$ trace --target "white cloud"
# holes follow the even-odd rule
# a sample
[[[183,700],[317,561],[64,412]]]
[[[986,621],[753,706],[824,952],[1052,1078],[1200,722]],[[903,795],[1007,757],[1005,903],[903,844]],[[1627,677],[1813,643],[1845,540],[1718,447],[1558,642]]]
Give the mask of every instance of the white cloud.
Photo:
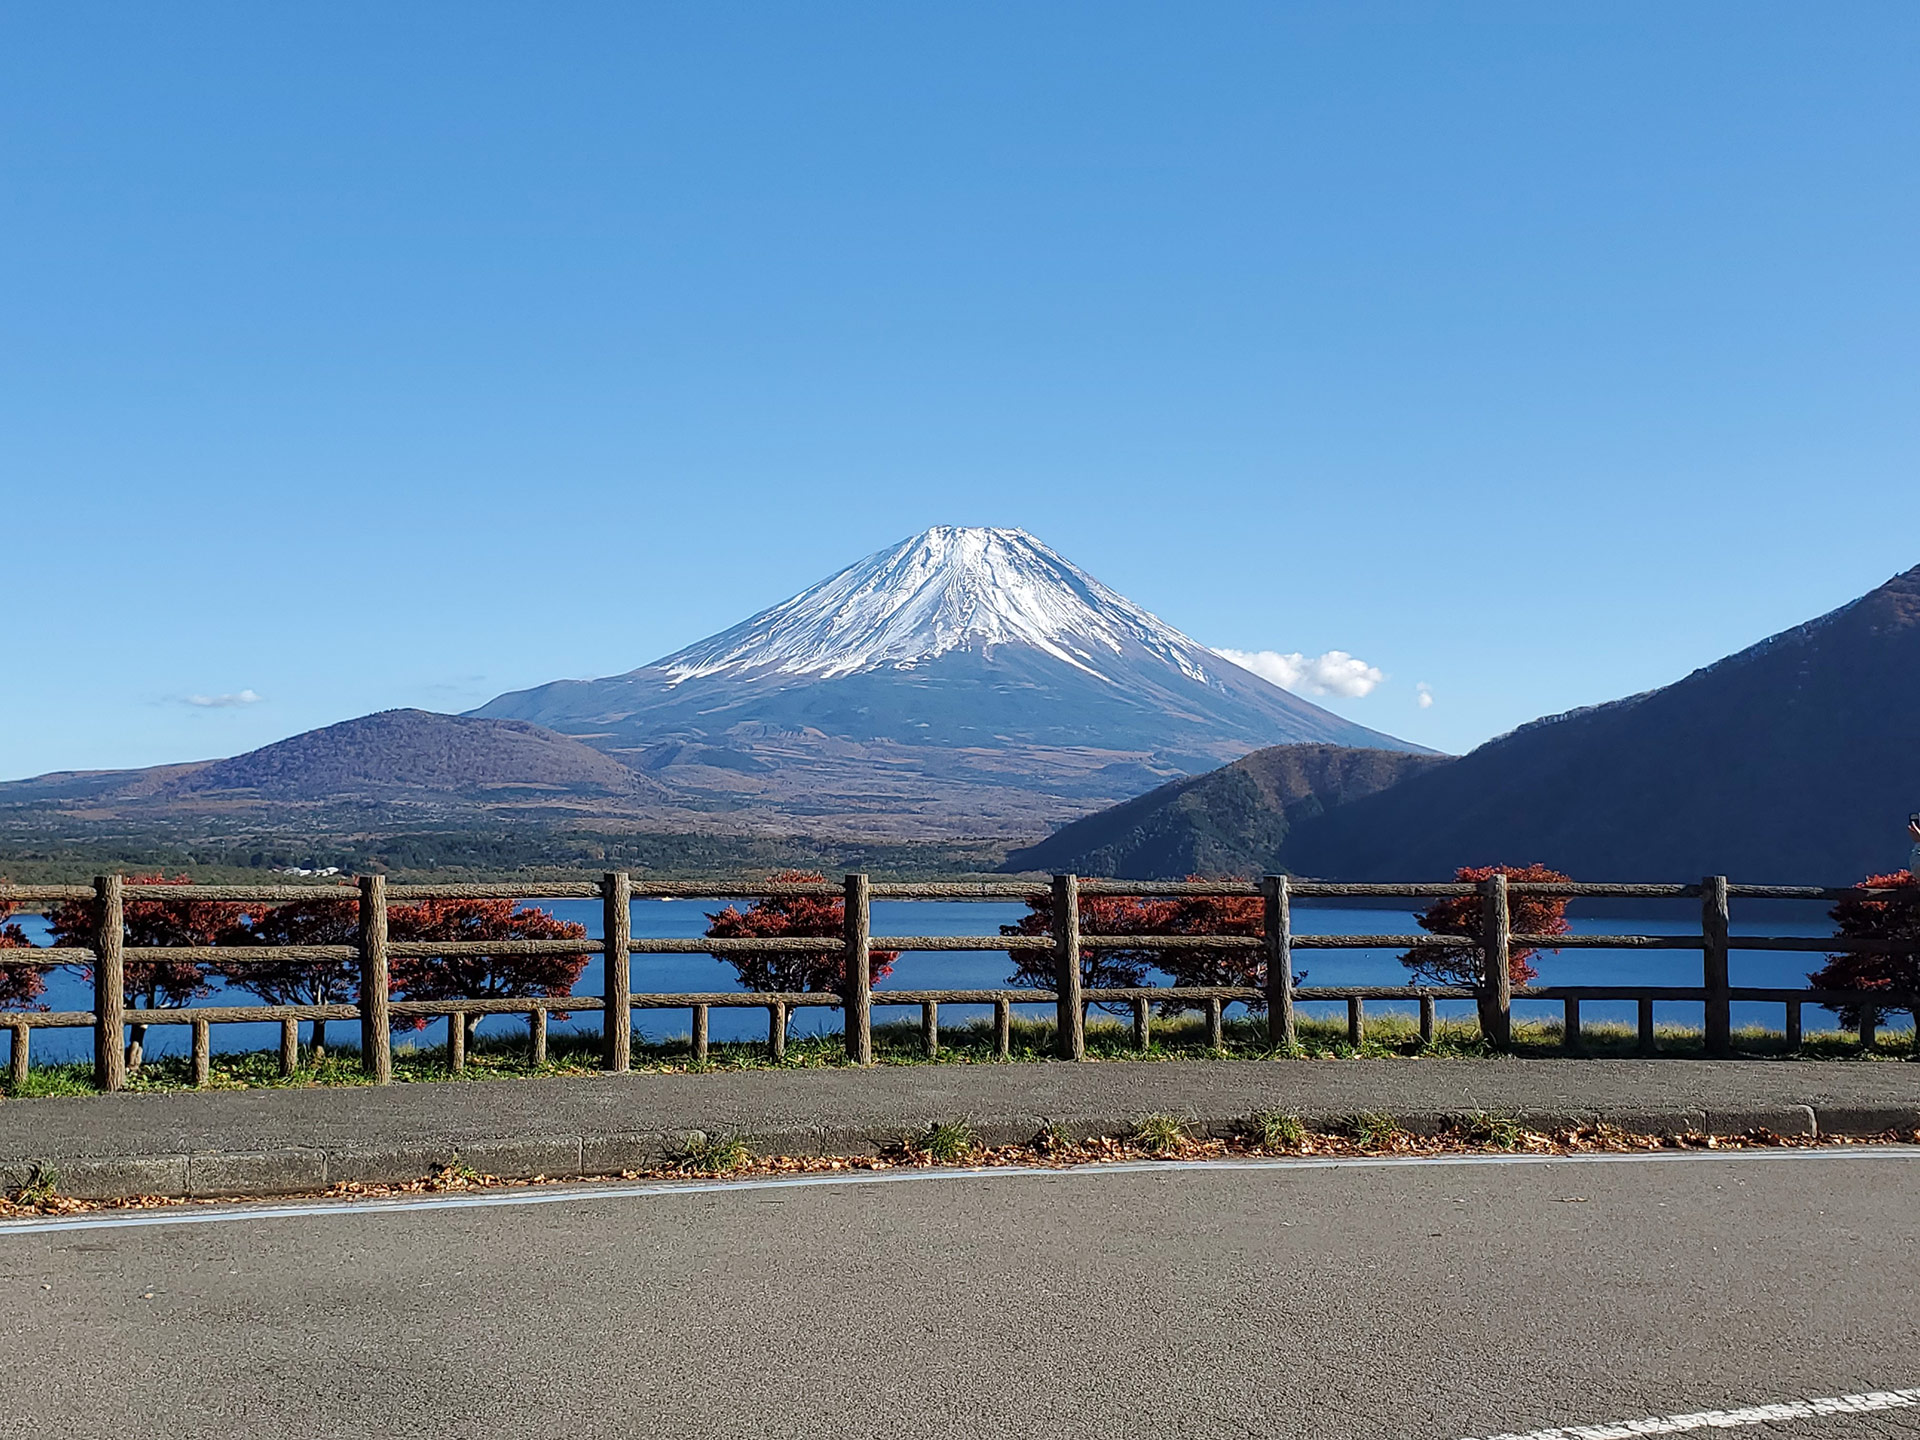
[[[1432,707],[1434,700],[1430,686],[1426,681],[1416,682],[1417,701],[1418,707],[1424,710]]]
[[[248,687],[238,692],[214,695],[196,694],[183,697],[183,704],[199,708],[230,708],[250,705],[261,702],[263,697]]]
[[[1313,658],[1299,652],[1283,653],[1272,651],[1251,652],[1222,648],[1215,653],[1282,688],[1313,694],[1332,694],[1347,697],[1364,697],[1386,679],[1382,670],[1340,650],[1331,650]]]

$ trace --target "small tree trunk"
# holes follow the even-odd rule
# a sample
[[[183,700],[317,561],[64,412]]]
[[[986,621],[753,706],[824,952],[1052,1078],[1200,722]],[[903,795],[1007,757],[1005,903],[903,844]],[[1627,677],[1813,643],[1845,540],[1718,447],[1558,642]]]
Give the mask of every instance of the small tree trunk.
[[[143,1061],[144,1043],[148,1026],[136,1020],[129,1027],[129,1040],[126,1048],[125,1069],[129,1075],[137,1073]],[[145,1008],[152,1008],[157,1000],[157,988],[149,990],[143,994],[130,997],[132,1001],[127,1007],[130,1021],[137,1013],[136,1007],[143,1001]]]
[[[460,1017],[465,1028],[466,1049],[469,1055],[473,1053],[478,1027],[482,1017],[479,1013],[467,1013]]]
[[[312,1023],[311,1046],[311,1063],[317,1066],[324,1061],[326,1052],[326,1019],[317,1017]]]
[[[1477,948],[1468,952],[1470,969],[1469,983],[1474,990],[1479,1026],[1483,1036],[1492,1036],[1497,1028],[1497,1018],[1494,1001],[1487,980],[1489,970],[1484,949]]]

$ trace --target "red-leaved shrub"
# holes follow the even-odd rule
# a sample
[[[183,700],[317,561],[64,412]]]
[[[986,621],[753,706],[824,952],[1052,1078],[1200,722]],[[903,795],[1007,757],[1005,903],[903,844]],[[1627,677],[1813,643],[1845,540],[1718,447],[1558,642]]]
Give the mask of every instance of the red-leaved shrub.
[[[244,928],[247,907],[239,902],[192,899],[138,898],[123,901],[124,944],[129,947],[189,946],[200,947],[248,943]],[[146,1026],[137,1019],[138,1009],[183,1005],[210,993],[210,966],[188,959],[130,959],[124,960],[124,995],[131,1022],[126,1057],[128,1071],[138,1070],[142,1060]],[[100,921],[100,902],[93,898],[63,902],[48,912],[55,945],[92,948]],[[190,885],[192,877],[151,874],[128,876],[128,883],[146,885]],[[91,977],[91,967],[83,967],[83,974]]]
[[[1881,954],[1830,954],[1825,965],[1807,977],[1814,988],[1886,991],[1911,997],[1920,993],[1920,878],[1903,870],[1866,878],[1855,887],[1863,893],[1840,900],[1829,912],[1840,938],[1910,942],[1912,947]],[[1849,1005],[1834,1007],[1845,1023],[1857,1027],[1865,1017],[1882,1024],[1892,1008],[1909,1008],[1913,1002],[1909,999],[1905,1006]],[[1864,892],[1876,890],[1892,892],[1878,896]]]
[[[512,899],[431,900],[391,906],[388,911],[389,936],[392,941],[457,941],[582,940],[579,953],[554,955],[462,954],[394,958],[390,963],[390,984],[393,994],[408,1000],[512,998],[555,998],[568,996],[600,943],[588,940],[586,927],[576,922],[559,920],[543,908],[517,905]],[[418,1016],[395,1020],[394,1028],[420,1028],[427,1022]],[[466,1024],[469,1037],[478,1026],[480,1015],[467,1015]],[[565,1012],[555,1011],[556,1018],[566,1019]]]
[[[1414,980],[1449,986],[1481,986],[1485,976],[1482,899],[1478,894],[1437,899],[1415,917],[1417,925],[1431,934],[1468,937],[1476,943],[1473,949],[1409,950],[1400,957]],[[1563,897],[1509,894],[1509,930],[1514,933],[1563,936],[1570,929],[1565,916],[1568,900]],[[1569,877],[1542,864],[1518,866],[1459,867],[1454,879],[1476,885],[1499,873],[1512,882],[1552,883],[1569,881]],[[1510,982],[1516,986],[1530,983],[1538,973],[1530,962],[1538,952],[1534,948],[1512,947],[1508,957]]]
[[[45,1009],[39,998],[44,992],[47,967],[24,964],[0,964],[0,1010]],[[9,919],[18,909],[12,902],[0,902],[0,950],[10,951],[33,948],[20,924]]]
[[[842,896],[768,896],[743,911],[732,905],[708,916],[707,939],[781,938],[843,938],[846,910]],[[843,951],[777,950],[715,956],[734,968],[743,988],[761,993],[844,992],[848,972]],[[890,974],[898,952],[869,951],[869,983]],[[790,869],[772,874],[770,881],[777,884],[822,883],[823,875]]]
[[[1136,988],[1149,984],[1149,971],[1159,970],[1177,985],[1260,986],[1263,960],[1259,949],[1155,946],[1154,936],[1263,935],[1265,902],[1258,896],[1185,896],[1181,897],[1082,895],[1078,903],[1082,933],[1140,937],[1140,944],[1122,949],[1081,949],[1082,989]],[[1052,990],[1057,983],[1054,955],[1047,951],[1024,950],[1009,952],[1016,966],[1008,984]],[[1051,935],[1054,922],[1051,894],[1029,898],[1027,914],[1017,924],[1001,926],[1002,935]],[[1188,1008],[1182,1001],[1166,1001],[1159,1007],[1166,1013]],[[1264,1000],[1255,1000],[1249,1008],[1264,1009]]]

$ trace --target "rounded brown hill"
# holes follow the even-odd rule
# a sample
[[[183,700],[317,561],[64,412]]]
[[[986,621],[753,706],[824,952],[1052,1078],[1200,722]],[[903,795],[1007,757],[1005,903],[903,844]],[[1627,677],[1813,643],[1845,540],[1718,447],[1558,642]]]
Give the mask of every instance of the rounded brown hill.
[[[511,790],[597,795],[626,795],[658,789],[627,767],[579,741],[526,722],[451,716],[411,708],[377,713],[305,733],[229,759],[215,761],[175,781],[167,790],[173,797],[239,791],[264,799],[323,802],[408,791],[444,795],[469,796]]]

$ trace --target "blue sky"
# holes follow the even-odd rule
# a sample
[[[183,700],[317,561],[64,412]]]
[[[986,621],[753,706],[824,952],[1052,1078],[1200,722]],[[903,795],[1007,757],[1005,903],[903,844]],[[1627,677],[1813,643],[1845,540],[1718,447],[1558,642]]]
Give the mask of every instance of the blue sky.
[[[1920,334],[1920,9],[1909,4],[911,5],[8,6],[0,20],[0,488],[9,574],[0,776],[216,756],[380,707],[468,708],[509,687],[628,669],[720,628],[929,523],[1020,525],[1204,643],[1250,651],[1352,654],[1387,677],[1364,696],[1318,697],[1365,723],[1456,751],[1537,715],[1658,685],[1920,564],[1916,334]]]

